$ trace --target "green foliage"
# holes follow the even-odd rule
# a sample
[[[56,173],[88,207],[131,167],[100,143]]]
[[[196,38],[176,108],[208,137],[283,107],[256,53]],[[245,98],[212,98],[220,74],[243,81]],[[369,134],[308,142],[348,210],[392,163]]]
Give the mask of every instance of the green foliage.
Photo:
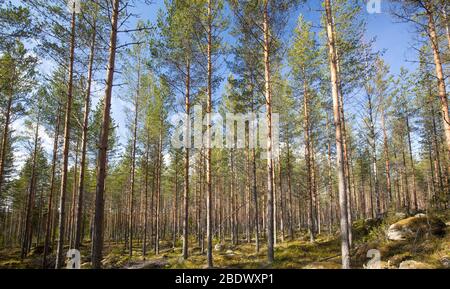
[[[9,1],[3,1],[0,5],[0,52],[14,50],[15,43],[18,39],[22,40],[27,39],[35,35],[39,32],[38,26],[35,26],[35,23],[31,20],[33,19],[29,9],[21,5],[14,5]]]
[[[89,134],[88,141],[88,145],[89,149],[94,155],[98,150],[98,144],[100,136],[102,119],[103,117],[103,108],[104,106],[103,101],[100,101],[90,115],[91,119],[89,123],[90,123],[88,134]],[[108,141],[108,156],[111,160],[116,155],[118,147],[118,142],[117,127],[118,127],[114,119],[110,118],[110,126]]]
[[[13,98],[14,102],[12,110],[14,112],[18,112],[23,111],[23,108],[29,99],[29,93],[35,83],[34,83],[36,71],[35,70],[37,62],[37,58],[29,53],[22,42],[16,40],[10,50],[0,55],[0,104],[2,109],[3,115],[5,115],[6,103],[9,98]]]

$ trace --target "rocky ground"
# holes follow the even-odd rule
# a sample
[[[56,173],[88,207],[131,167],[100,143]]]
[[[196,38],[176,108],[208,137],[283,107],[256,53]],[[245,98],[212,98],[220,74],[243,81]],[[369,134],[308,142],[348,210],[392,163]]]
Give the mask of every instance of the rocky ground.
[[[409,216],[402,213],[393,214],[382,219],[370,219],[354,222],[353,227],[354,248],[352,252],[352,268],[363,268],[407,269],[416,268],[422,269],[443,268],[450,269],[450,213],[435,215],[418,214]],[[335,269],[340,268],[340,243],[338,234],[331,235],[323,234],[319,235],[314,243],[310,243],[307,235],[303,234],[299,239],[277,243],[275,254],[277,260],[269,266],[266,262],[266,250],[263,245],[259,253],[255,252],[254,244],[248,244],[242,240],[240,245],[233,246],[228,244],[215,245],[214,251],[214,265],[219,268],[248,268]],[[149,255],[144,261],[140,252],[142,247],[137,243],[135,252],[131,258],[124,250],[124,244],[106,244],[105,253],[104,268],[146,269],[157,268],[205,268],[206,257],[200,248],[191,248],[189,260],[184,260],[180,257],[181,253],[181,245],[176,243],[175,249],[169,242],[161,241],[161,251],[159,256]],[[4,249],[0,251],[0,268],[41,268],[42,250],[37,248],[23,261],[19,260],[20,249]],[[82,257],[82,268],[89,268],[89,257]],[[89,256],[87,244],[82,250],[82,256]],[[375,262],[378,257],[379,262]]]

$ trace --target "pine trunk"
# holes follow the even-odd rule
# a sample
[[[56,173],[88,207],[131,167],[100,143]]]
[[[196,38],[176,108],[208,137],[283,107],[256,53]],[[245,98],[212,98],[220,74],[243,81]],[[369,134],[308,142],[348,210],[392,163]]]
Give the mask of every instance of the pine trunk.
[[[189,216],[189,180],[189,156],[190,138],[185,141],[185,149],[184,172],[184,191],[183,200],[184,204],[183,228],[183,247],[182,254],[184,259],[188,259],[188,228],[189,224],[188,220]],[[185,121],[186,131],[186,135],[189,136],[190,134],[190,122],[189,118],[190,108],[190,64],[189,59],[186,65],[187,70],[186,77],[186,85],[185,102],[185,106],[187,118]]]
[[[85,101],[83,122],[82,133],[82,141],[81,156],[80,165],[79,186],[78,201],[77,214],[77,218],[75,240],[75,249],[79,249],[81,245],[83,237],[82,234],[82,225],[84,220],[83,211],[84,192],[85,182],[86,159],[87,149],[88,130],[89,120],[89,115],[90,103],[91,89],[93,74],[93,69],[96,40],[97,33],[96,28],[96,16],[94,16],[90,49],[89,63],[88,72],[87,87]]]
[[[49,187],[48,205],[46,223],[46,231],[44,244],[43,261],[43,269],[47,268],[47,257],[50,247],[50,243],[52,227],[53,205],[53,197],[55,188],[56,178],[56,166],[58,154],[59,135],[61,119],[61,112],[59,108],[58,111],[57,118],[54,133],[54,138],[52,159],[51,172],[50,189]]]
[[[341,236],[342,266],[344,270],[350,268],[349,236],[348,231],[349,224],[348,223],[347,203],[345,171],[344,165],[343,142],[339,98],[338,76],[337,65],[337,59],[335,45],[334,28],[334,24],[332,20],[332,10],[330,0],[325,0],[325,6],[327,22],[327,29],[329,52],[329,57],[331,77],[332,93],[333,102],[334,122],[336,133],[336,160],[338,173],[340,214],[341,232]]]
[[[13,101],[12,91],[11,90],[11,94],[8,100],[6,110],[4,127],[3,131],[1,147],[2,151],[1,150],[0,167],[0,198],[2,194],[2,186],[4,178],[5,162],[6,162],[7,154],[7,150],[9,134],[9,127],[11,120],[12,105]]]
[[[117,40],[119,9],[120,0],[114,0],[112,15],[111,29],[109,49],[109,55],[106,82],[106,86],[104,100],[103,115],[98,155],[97,183],[96,188],[95,205],[94,226],[92,242],[92,267],[96,269],[100,268],[103,255],[104,223],[104,197],[107,164],[108,142],[110,123],[111,100],[114,76]]]
[[[383,133],[383,139],[384,153],[385,161],[386,181],[386,188],[388,195],[388,202],[389,206],[392,201],[392,195],[391,174],[391,170],[389,148],[388,142],[387,131],[385,121],[385,113],[386,112],[382,111],[381,116],[381,125]]]
[[[66,220],[65,209],[66,194],[67,186],[68,170],[70,139],[71,124],[70,123],[72,111],[73,85],[74,56],[75,46],[75,32],[76,18],[75,9],[73,9],[71,24],[70,56],[69,65],[68,96],[67,94],[65,117],[64,139],[63,150],[63,162],[61,178],[61,184],[59,204],[60,213],[59,214],[59,224],[58,228],[59,233],[57,247],[55,268],[58,269],[62,268],[64,261],[64,242],[65,232],[65,218]]]
[[[34,205],[35,201],[36,187],[36,166],[38,149],[39,133],[39,111],[38,113],[38,120],[36,124],[34,139],[34,146],[32,162],[31,174],[29,187],[28,192],[27,207],[26,212],[25,231],[24,233],[21,254],[22,261],[27,255],[29,253],[32,241],[32,222]]]
[[[440,53],[439,46],[439,40],[437,35],[433,12],[433,8],[432,1],[427,0],[427,4],[426,13],[428,17],[428,31],[429,35],[434,58],[437,80],[438,78],[438,88],[439,96],[441,104],[441,113],[445,135],[447,151],[447,155],[450,155],[450,121],[448,103],[445,80]]]
[[[269,263],[273,263],[274,259],[274,182],[273,177],[272,134],[272,104],[271,85],[270,62],[270,40],[268,6],[268,0],[264,0],[263,24],[264,42],[264,56],[265,78],[265,89],[266,111],[267,133],[267,187],[268,185],[267,194],[267,218],[266,222],[267,232],[267,241],[268,245],[267,256]]]
[[[212,102],[212,13],[211,0],[208,0],[208,35],[207,56],[208,60],[207,69],[208,70],[207,75],[207,105],[206,109],[207,117],[207,133],[206,138],[207,142],[206,147],[206,184],[207,188],[206,197],[206,213],[207,247],[207,264],[208,268],[213,268],[212,241],[212,190],[211,167],[211,124]]]

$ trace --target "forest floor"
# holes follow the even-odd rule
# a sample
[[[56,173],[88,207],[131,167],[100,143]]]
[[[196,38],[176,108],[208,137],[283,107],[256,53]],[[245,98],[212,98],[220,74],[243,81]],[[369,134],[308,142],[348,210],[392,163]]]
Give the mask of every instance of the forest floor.
[[[392,216],[379,221],[374,220],[358,221],[353,224],[354,249],[352,251],[352,268],[362,268],[371,259],[367,257],[367,252],[372,249],[380,250],[381,268],[397,269],[401,262],[411,260],[422,268],[450,268],[450,213],[439,216],[447,225],[444,236],[428,236],[407,241],[386,241],[385,233],[390,224],[396,221]],[[214,250],[214,266],[218,268],[251,269],[265,268],[288,269],[337,269],[341,267],[339,234],[330,235],[324,234],[318,235],[314,243],[309,242],[308,234],[303,234],[292,241],[278,242],[275,249],[275,262],[269,266],[266,261],[266,248],[262,239],[260,252],[256,253],[254,243],[248,243],[242,240],[239,245],[224,244],[218,251]],[[144,261],[141,252],[141,244],[136,244],[135,249],[131,258],[125,249],[125,244],[105,243],[105,257],[103,261],[104,268],[128,269],[152,269],[156,268],[175,269],[205,268],[206,256],[199,247],[190,248],[188,260],[183,260],[181,256],[181,246],[173,247],[170,242],[161,241],[160,253],[157,257],[151,251]],[[18,258],[21,249],[0,249],[0,268],[41,268],[42,252],[35,249],[22,261]],[[87,243],[81,248],[82,262],[81,268],[89,268],[89,247]],[[53,254],[49,260],[54,260]]]

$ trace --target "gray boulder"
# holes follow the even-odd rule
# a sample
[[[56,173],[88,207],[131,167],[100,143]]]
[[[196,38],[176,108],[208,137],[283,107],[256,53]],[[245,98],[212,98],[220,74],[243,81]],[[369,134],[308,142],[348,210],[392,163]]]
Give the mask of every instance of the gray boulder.
[[[450,268],[450,257],[448,256],[444,256],[446,257],[442,257],[440,260],[441,264],[446,268],[448,268],[446,269]]]
[[[399,269],[432,269],[434,268],[430,265],[425,263],[412,260],[408,260],[406,261],[402,261],[404,262],[400,263]]]
[[[387,231],[386,234],[387,239],[393,241],[400,241],[420,237],[431,234],[437,236],[441,236],[445,233],[445,229],[446,225],[440,219],[421,216],[415,216],[405,219],[401,220],[391,225]]]

